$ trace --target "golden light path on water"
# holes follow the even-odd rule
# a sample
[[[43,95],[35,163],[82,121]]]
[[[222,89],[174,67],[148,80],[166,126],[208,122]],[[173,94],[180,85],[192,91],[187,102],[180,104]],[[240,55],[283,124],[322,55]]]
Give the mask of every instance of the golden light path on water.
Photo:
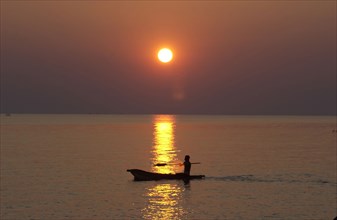
[[[147,189],[147,194],[145,195],[148,199],[147,206],[142,211],[144,219],[181,219],[185,212],[182,206],[182,194],[185,189],[182,183],[175,181],[162,181],[164,182],[157,181],[155,185]],[[175,134],[175,117],[168,115],[159,115],[154,117],[153,125],[154,129],[152,156],[151,160],[153,164],[161,163],[174,164],[179,163],[177,156],[178,149],[176,149],[174,140]],[[173,173],[181,168],[171,165],[166,166],[153,166],[152,172],[165,173]]]
[[[175,120],[174,116],[166,115],[159,115],[154,117],[154,130],[152,156],[152,160],[153,164],[164,163],[168,164],[172,164],[177,163],[177,151],[174,144],[174,140]],[[174,166],[170,165],[166,166],[153,166],[152,171],[159,173],[174,173]]]

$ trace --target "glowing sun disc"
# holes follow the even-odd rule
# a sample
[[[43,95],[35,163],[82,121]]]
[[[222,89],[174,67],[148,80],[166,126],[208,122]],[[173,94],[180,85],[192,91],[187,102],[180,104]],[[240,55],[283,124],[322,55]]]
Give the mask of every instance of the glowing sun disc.
[[[158,58],[161,62],[166,63],[171,61],[173,57],[173,54],[171,50],[167,48],[165,48],[161,49],[158,53]]]

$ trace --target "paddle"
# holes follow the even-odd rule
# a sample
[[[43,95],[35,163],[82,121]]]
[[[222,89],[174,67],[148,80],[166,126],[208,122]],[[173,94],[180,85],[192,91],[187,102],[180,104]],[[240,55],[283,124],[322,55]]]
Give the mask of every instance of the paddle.
[[[158,164],[154,164],[154,166],[160,166],[173,165],[178,165],[182,166],[184,164],[182,163],[178,164],[174,164],[160,163],[156,163]],[[193,162],[195,163],[190,163],[193,164],[202,164],[199,162]]]

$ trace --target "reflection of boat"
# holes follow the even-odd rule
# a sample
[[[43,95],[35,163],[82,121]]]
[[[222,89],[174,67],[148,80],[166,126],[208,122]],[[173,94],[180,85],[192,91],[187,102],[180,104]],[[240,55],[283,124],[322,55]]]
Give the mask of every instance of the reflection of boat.
[[[127,171],[131,173],[134,177],[134,180],[137,181],[145,181],[160,180],[164,179],[171,180],[175,179],[176,180],[185,180],[198,179],[202,179],[206,176],[204,175],[189,175],[189,176],[183,173],[171,174],[164,174],[149,172],[137,169],[128,169]]]

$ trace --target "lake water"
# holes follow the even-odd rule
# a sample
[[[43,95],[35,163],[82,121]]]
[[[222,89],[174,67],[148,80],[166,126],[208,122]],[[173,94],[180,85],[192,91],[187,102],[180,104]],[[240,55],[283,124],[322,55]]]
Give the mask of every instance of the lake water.
[[[297,219],[333,219],[336,215],[336,117],[252,116],[113,115],[23,115],[13,114],[9,116],[1,115],[1,219]],[[191,162],[202,162],[192,166],[191,174],[206,174],[205,180],[192,180],[189,184],[176,180],[135,182],[127,169],[134,168],[165,173],[182,172],[182,167],[178,165],[157,167],[152,165],[159,163],[168,163],[179,164],[187,153],[191,156]]]

